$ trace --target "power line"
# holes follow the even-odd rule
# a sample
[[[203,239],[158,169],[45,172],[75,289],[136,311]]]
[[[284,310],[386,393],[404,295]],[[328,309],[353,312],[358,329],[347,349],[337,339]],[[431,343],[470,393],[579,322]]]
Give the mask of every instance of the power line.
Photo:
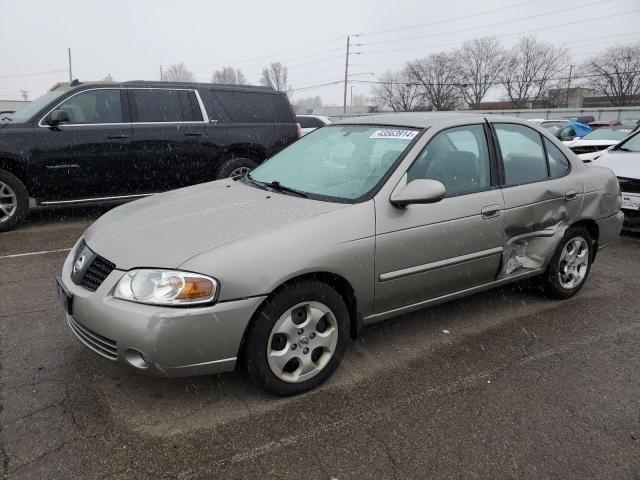
[[[370,32],[360,34],[363,36],[370,36],[393,32],[401,31],[446,23],[454,21],[476,17],[499,11],[510,9],[537,2],[542,0],[530,0],[505,7],[488,10],[472,14],[435,21],[427,23],[404,27]]]
[[[553,11],[545,12],[516,19],[479,26],[444,32],[445,33],[434,33],[430,34],[397,39],[368,42],[368,45],[393,43],[405,41],[436,37],[458,33],[462,33],[470,31],[504,25],[523,21],[527,21],[532,19],[573,10],[575,10],[575,6],[572,7],[559,9]],[[611,2],[613,0],[599,0],[580,6],[583,8],[599,4]]]
[[[319,46],[324,45],[335,42],[339,40],[343,40],[345,37],[337,37],[332,39],[306,46],[295,49],[290,50],[263,56],[240,60],[231,61],[212,64],[190,65],[193,67],[211,67],[229,65],[253,61],[260,60],[290,53],[293,53],[305,50]]]
[[[43,72],[30,73],[26,74],[19,74],[4,76],[0,76],[0,80],[5,79],[20,78],[46,75],[56,73],[65,72],[68,70],[66,69],[58,69],[60,70],[55,70]]]
[[[640,8],[635,10],[627,11],[615,14],[569,22],[533,29],[506,34],[494,35],[497,38],[501,38],[520,35],[524,35],[530,33],[534,33],[539,31],[568,26],[585,23],[622,16],[627,14],[640,12]],[[457,41],[436,45],[426,45],[414,47],[405,47],[397,49],[370,51],[365,51],[361,53],[366,55],[370,54],[391,53],[422,49],[458,45],[464,43],[464,41]]]

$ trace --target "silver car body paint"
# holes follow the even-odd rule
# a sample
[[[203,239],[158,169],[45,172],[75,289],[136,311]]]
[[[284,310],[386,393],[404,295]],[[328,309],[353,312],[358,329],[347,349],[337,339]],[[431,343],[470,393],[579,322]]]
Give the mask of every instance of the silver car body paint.
[[[246,326],[267,296],[287,281],[306,274],[323,272],[343,278],[354,292],[361,324],[369,323],[543,272],[567,226],[583,220],[595,222],[599,231],[598,246],[603,247],[619,235],[623,214],[617,210],[618,183],[609,169],[585,165],[569,149],[542,128],[536,128],[565,154],[571,164],[571,173],[561,178],[446,198],[436,203],[397,208],[389,202],[392,192],[406,184],[406,171],[432,137],[444,128],[485,123],[484,117],[474,114],[413,114],[384,115],[346,120],[338,123],[421,127],[425,131],[372,199],[353,204],[323,202],[256,189],[241,182],[223,180],[165,193],[116,208],[99,219],[85,232],[85,241],[91,249],[117,266],[95,293],[72,283],[70,273],[75,249],[71,251],[63,269],[62,281],[74,296],[73,319],[91,331],[118,342],[118,361],[126,363],[124,350],[135,347],[152,362],[146,373],[169,376],[201,374],[233,370]],[[221,282],[219,301],[213,306],[186,309],[141,305],[113,298],[113,288],[125,271],[137,267],[180,269],[213,276]],[[515,123],[532,127],[530,122],[490,115],[490,122]]]

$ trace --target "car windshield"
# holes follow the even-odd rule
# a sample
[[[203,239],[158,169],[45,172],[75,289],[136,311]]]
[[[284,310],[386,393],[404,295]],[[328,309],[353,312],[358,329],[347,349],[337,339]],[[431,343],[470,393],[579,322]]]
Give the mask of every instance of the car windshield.
[[[567,122],[544,122],[539,125],[555,134],[559,129],[567,125]]]
[[[636,152],[640,153],[640,131],[626,141],[618,145],[617,149],[620,150],[632,152]]]
[[[29,120],[44,107],[55,100],[60,97],[68,91],[68,89],[57,89],[47,93],[31,102],[30,104],[11,114],[10,117],[13,122],[24,122]]]
[[[583,136],[581,140],[611,140],[618,141],[623,139],[631,133],[631,129],[617,128],[618,129],[600,128],[592,131]]]
[[[251,172],[250,180],[266,183],[278,182],[282,186],[320,197],[333,197],[343,200],[355,200],[371,191],[395,163],[420,131],[414,128],[361,125],[333,125],[315,131],[297,141]]]

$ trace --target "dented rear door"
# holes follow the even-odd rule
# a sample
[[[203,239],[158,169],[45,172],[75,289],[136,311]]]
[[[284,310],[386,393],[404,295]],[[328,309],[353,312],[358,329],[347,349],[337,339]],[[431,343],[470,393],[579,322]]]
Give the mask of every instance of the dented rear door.
[[[567,227],[579,212],[582,201],[583,185],[578,175],[572,175],[570,162],[554,144],[534,129],[518,123],[497,122],[492,124],[492,130],[501,167],[501,179],[505,208],[504,213],[505,243],[500,278],[542,268]]]

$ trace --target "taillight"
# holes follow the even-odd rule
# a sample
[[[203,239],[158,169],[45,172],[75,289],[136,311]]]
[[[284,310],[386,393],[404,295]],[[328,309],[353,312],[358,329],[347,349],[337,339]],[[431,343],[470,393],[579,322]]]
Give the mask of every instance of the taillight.
[[[301,138],[302,136],[302,129],[300,123],[296,123],[297,137],[297,138]]]

